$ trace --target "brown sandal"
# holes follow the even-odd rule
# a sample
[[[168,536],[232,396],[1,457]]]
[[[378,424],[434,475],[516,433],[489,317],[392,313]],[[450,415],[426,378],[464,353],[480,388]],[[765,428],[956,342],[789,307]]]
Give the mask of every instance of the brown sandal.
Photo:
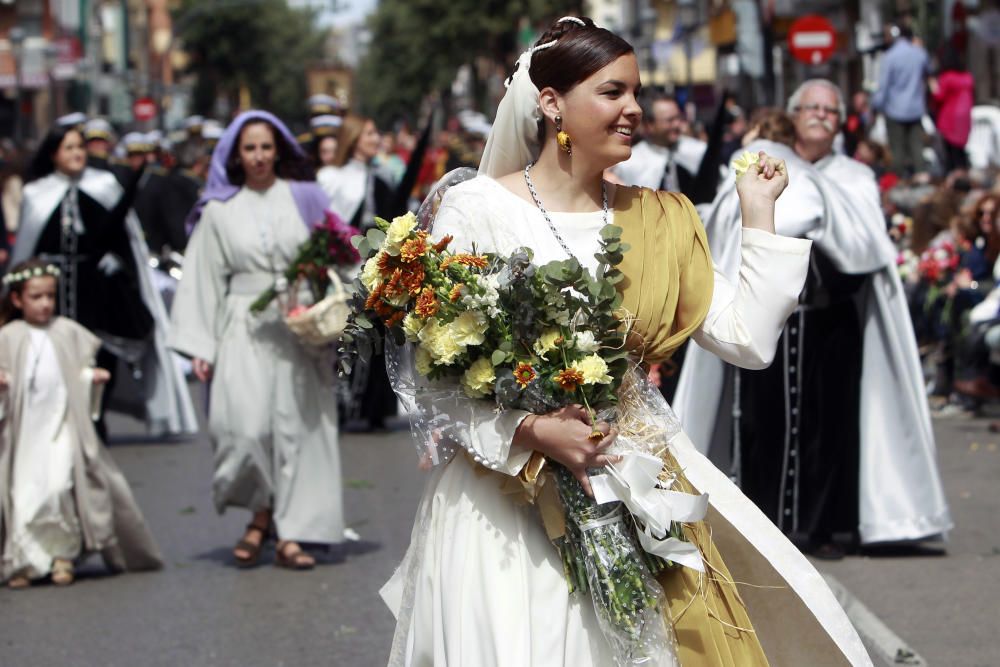
[[[53,561],[51,576],[52,583],[57,586],[67,586],[73,584],[75,580],[75,575],[73,563],[69,560],[60,558]]]
[[[7,584],[8,588],[17,590],[29,588],[32,582],[26,575],[15,575],[8,579]]]
[[[290,541],[281,541],[276,545],[275,564],[279,567],[295,570],[311,570],[315,565],[315,559],[301,548],[297,543]],[[287,553],[289,545],[294,545],[295,549],[290,554]]]
[[[269,526],[261,526],[253,522],[249,522],[246,527],[246,532],[243,539],[242,537],[233,548],[233,556],[238,567],[245,568],[252,567],[258,562],[262,548],[268,536],[269,530]],[[255,530],[261,534],[260,541],[255,544],[246,540],[246,535]],[[242,551],[249,555],[241,556],[235,552]]]

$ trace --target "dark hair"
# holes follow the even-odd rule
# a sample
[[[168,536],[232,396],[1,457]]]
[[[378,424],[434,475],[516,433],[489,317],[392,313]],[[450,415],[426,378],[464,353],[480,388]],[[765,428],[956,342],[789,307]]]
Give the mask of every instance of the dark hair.
[[[315,137],[310,143],[309,150],[310,155],[309,156],[313,163],[314,168],[318,169],[324,166],[321,159],[320,153],[320,149],[323,142],[328,139],[331,139],[337,142],[339,141],[337,133],[326,134]]]
[[[65,139],[69,134],[74,132],[78,134],[82,143],[84,139],[83,132],[76,126],[61,126],[57,125],[51,128],[39,146],[28,167],[25,177],[25,183],[48,176],[56,170],[54,156]]]
[[[23,316],[21,312],[13,303],[12,294],[21,295],[28,281],[23,280],[7,285],[0,306],[0,327]],[[50,264],[37,258],[31,258],[17,264],[7,272],[9,276],[23,271],[35,269],[43,269]],[[41,277],[55,277],[50,274]]]
[[[948,71],[963,72],[967,69],[964,61],[963,54],[951,44],[944,49],[940,59],[940,72]]]
[[[661,102],[669,102],[675,104],[683,115],[684,110],[683,106],[679,103],[675,96],[669,94],[658,88],[653,88],[649,89],[644,89],[638,100],[643,113],[643,118],[647,121],[652,122],[654,115],[653,110],[656,103]]]
[[[241,135],[250,125],[263,124],[269,128],[274,138],[277,152],[274,166],[276,175],[283,179],[303,181],[315,181],[315,174],[307,157],[302,154],[296,146],[292,146],[281,132],[266,120],[255,118],[244,123],[227,159],[226,164],[227,177],[231,184],[238,186],[245,185],[246,175],[240,160]]]
[[[530,78],[539,91],[549,86],[561,94],[565,94],[593,74],[624,55],[635,52],[628,42],[606,29],[597,27],[589,17],[579,17],[583,25],[574,20],[555,21],[538,40],[536,46],[555,41],[553,46],[534,52],[531,57]],[[539,142],[544,144],[545,126],[543,117],[539,122]]]

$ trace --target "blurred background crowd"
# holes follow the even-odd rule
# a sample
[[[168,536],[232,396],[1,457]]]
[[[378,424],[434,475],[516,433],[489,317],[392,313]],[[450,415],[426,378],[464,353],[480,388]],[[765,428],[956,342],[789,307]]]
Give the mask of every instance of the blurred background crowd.
[[[18,230],[20,199],[31,156],[49,127],[71,125],[84,129],[89,166],[112,171],[124,187],[136,178],[135,205],[155,267],[174,280],[181,274],[186,238],[185,220],[205,184],[215,143],[234,114],[248,107],[270,108],[296,132],[334,209],[348,220],[365,211],[415,208],[440,176],[459,166],[477,166],[511,62],[553,15],[580,11],[635,43],[647,92],[646,120],[636,142],[686,146],[699,187],[694,202],[709,205],[731,157],[785,106],[787,94],[806,78],[827,77],[845,92],[836,149],[870,166],[879,182],[887,232],[899,247],[899,269],[909,292],[912,319],[925,361],[933,410],[967,416],[1000,395],[1000,291],[993,288],[1000,271],[1000,180],[1000,48],[1000,9],[989,1],[871,0],[789,2],[785,0],[610,0],[485,3],[461,0],[425,7],[398,0],[335,2],[268,0],[0,0],[0,214],[3,218],[0,259],[5,261]],[[363,164],[366,181],[351,180],[351,162]],[[354,192],[360,182],[369,206],[358,206]]]

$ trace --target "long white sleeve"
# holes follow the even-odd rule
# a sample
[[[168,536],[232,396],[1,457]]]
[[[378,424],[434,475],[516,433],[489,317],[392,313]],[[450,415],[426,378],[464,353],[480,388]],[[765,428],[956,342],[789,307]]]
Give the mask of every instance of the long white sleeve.
[[[761,230],[743,228],[742,233],[739,280],[735,286],[717,267],[715,271],[715,287],[707,318],[692,337],[698,345],[734,365],[749,369],[766,368],[772,362],[783,325],[797,304],[808,270],[811,241],[775,235]]]
[[[188,244],[184,265],[184,274],[173,301],[168,346],[187,356],[200,358],[215,363],[219,330],[228,279],[228,271],[216,224],[215,210],[211,202],[205,209],[199,224],[195,229]]]

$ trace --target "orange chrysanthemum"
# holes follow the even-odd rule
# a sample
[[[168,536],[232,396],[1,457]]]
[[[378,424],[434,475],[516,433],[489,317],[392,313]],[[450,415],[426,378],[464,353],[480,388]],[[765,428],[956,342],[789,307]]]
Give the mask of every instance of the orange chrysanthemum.
[[[446,235],[439,241],[432,246],[433,250],[438,253],[442,252],[451,242],[453,239],[453,235]]]
[[[441,268],[443,271],[453,264],[458,264],[483,269],[487,267],[488,261],[486,257],[479,255],[474,255],[466,253],[461,253],[449,257],[442,261]]]
[[[525,362],[520,362],[514,370],[514,378],[521,387],[522,389],[527,387],[536,377],[536,373],[533,367],[529,364]]]
[[[453,303],[457,301],[461,296],[461,291],[465,284],[459,283],[454,286],[449,293],[449,300]]]
[[[573,392],[584,383],[584,377],[581,371],[568,368],[562,370],[553,377],[553,381],[566,392]]]
[[[379,303],[385,287],[384,283],[380,283],[369,295],[365,303],[365,310],[372,310]]]
[[[396,309],[384,301],[379,300],[374,307],[375,314],[385,321],[387,320],[397,312]]]
[[[436,297],[433,289],[429,287],[425,287],[421,292],[417,300],[415,308],[415,312],[417,316],[425,319],[432,317],[438,312],[440,305]]]
[[[377,266],[379,273],[386,276],[390,275],[397,266],[398,263],[395,257],[387,253],[383,253],[378,257]]]
[[[399,296],[404,293],[404,289],[401,284],[403,279],[403,273],[401,269],[398,268],[394,269],[391,277],[385,286],[384,295],[389,299]]]
[[[405,311],[400,310],[395,313],[385,320],[385,325],[390,328],[399,324],[404,319],[406,315]]]
[[[414,238],[408,240],[403,243],[400,250],[400,257],[404,263],[412,262],[416,259],[424,255],[427,251],[427,242],[426,244],[427,233],[423,231],[418,231]]]
[[[420,263],[413,263],[404,267],[402,280],[402,284],[409,295],[415,296],[421,291],[425,277],[425,271],[424,266]]]

